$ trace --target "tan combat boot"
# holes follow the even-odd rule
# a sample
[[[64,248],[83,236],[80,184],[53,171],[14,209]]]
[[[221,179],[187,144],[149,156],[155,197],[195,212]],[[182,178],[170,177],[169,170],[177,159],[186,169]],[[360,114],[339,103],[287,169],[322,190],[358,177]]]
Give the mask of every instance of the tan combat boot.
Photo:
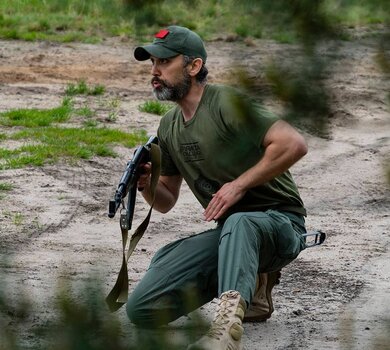
[[[280,282],[281,270],[269,273],[260,273],[258,277],[256,289],[255,294],[251,303],[246,312],[244,317],[243,322],[263,322],[270,318],[274,310],[271,293],[274,286]]]
[[[196,342],[188,346],[187,350],[242,350],[241,339],[243,333],[242,320],[244,316],[246,307],[246,303],[238,291],[228,291],[223,293],[222,293],[219,299],[215,315],[208,333]]]

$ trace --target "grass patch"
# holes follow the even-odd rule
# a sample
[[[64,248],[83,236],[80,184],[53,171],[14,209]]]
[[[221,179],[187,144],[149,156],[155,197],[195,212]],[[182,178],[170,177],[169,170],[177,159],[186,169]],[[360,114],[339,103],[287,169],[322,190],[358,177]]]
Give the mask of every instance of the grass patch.
[[[12,190],[13,189],[13,185],[12,184],[0,182],[0,200],[4,199],[5,197],[5,192],[8,192]]]
[[[98,0],[85,1],[71,0],[55,0],[47,1],[25,0],[14,0],[12,1],[5,1],[0,3],[0,37],[8,39],[35,40],[45,40],[63,42],[79,41],[89,43],[96,43],[100,41],[102,37],[108,36],[111,27],[115,27],[118,19],[124,16],[119,13],[121,6],[120,1]],[[114,19],[117,14],[117,20]]]
[[[19,127],[9,134],[1,134],[0,144],[7,140],[21,141],[22,145],[15,148],[0,147],[0,170],[20,168],[28,166],[42,166],[47,163],[55,163],[62,159],[75,160],[88,159],[94,156],[116,157],[113,146],[119,144],[129,148],[145,142],[147,138],[145,131],[129,133],[115,129],[111,129],[104,127],[99,127],[97,122],[90,119],[85,121],[83,126],[63,127],[59,124],[70,121],[72,115],[90,118],[94,115],[94,111],[85,106],[79,109],[74,108],[71,98],[65,98],[59,107],[47,110],[31,109],[22,109],[5,112],[0,114],[0,125],[7,127]]]
[[[77,109],[75,109],[75,114],[76,114],[83,117],[88,118],[93,118],[91,117],[95,116],[95,112],[86,105],[84,107]]]
[[[9,191],[13,189],[13,185],[8,183],[0,183],[0,191],[4,192],[5,191]]]
[[[89,120],[85,120],[83,123],[83,126],[87,128],[97,127],[98,126],[98,122],[95,120],[87,119]]]
[[[71,83],[66,86],[65,93],[67,96],[84,95],[90,95],[94,96],[103,95],[105,92],[105,87],[102,85],[96,85],[92,87],[88,86],[84,80],[81,80],[76,84]]]
[[[154,100],[150,100],[145,102],[138,107],[139,111],[158,115],[163,115],[167,113],[173,106],[172,104],[162,103],[159,101]]]
[[[32,109],[22,109],[7,111],[9,112],[0,113],[0,125],[11,127],[12,126],[35,127],[42,127],[49,126],[53,123],[59,123],[67,121],[70,118],[72,110],[72,102],[68,99],[64,99],[61,106],[56,108],[46,110]]]
[[[21,226],[23,224],[24,218],[23,214],[22,214],[18,212],[19,213],[15,213],[12,219],[14,225],[17,226]]]
[[[0,148],[0,156],[2,159],[0,163],[0,169],[11,169],[20,168],[28,166],[41,166],[47,163],[55,163],[62,159],[89,159],[94,156],[111,157],[117,156],[112,147],[115,144],[120,144],[130,148],[147,140],[146,132],[132,133],[127,133],[119,130],[104,128],[89,127],[85,128],[73,128],[47,127],[45,128],[36,128],[26,129],[16,133],[8,138],[15,140],[24,140],[32,142],[13,150],[9,150]]]

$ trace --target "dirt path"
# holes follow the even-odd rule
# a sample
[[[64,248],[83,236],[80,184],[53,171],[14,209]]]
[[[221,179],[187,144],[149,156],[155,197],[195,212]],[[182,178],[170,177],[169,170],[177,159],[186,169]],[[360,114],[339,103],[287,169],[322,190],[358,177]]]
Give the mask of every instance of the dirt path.
[[[265,324],[248,324],[245,329],[245,348],[249,350],[266,349],[329,349],[348,348],[348,342],[353,341],[352,349],[369,348],[377,334],[383,334],[389,325],[381,321],[388,316],[390,301],[389,249],[390,241],[390,194],[384,175],[383,164],[390,151],[390,119],[384,97],[389,88],[374,63],[375,47],[368,42],[339,42],[338,58],[328,79],[334,91],[334,113],[332,137],[327,140],[306,134],[311,152],[292,170],[309,213],[307,224],[309,229],[321,229],[328,234],[327,242],[322,247],[304,251],[298,259],[283,271],[281,284],[275,288],[275,314]],[[108,291],[119,268],[118,252],[120,248],[118,223],[106,218],[107,205],[131,151],[117,148],[122,157],[114,159],[95,158],[73,167],[64,163],[37,168],[0,171],[0,182],[14,183],[14,189],[0,203],[0,271],[12,295],[22,288],[33,298],[36,310],[29,320],[30,324],[20,334],[24,347],[39,347],[39,340],[32,337],[30,331],[50,318],[55,288],[60,277],[65,275],[76,283],[88,280],[91,272],[99,273]],[[149,85],[149,65],[137,63],[132,59],[132,45],[113,41],[100,45],[29,43],[0,41],[0,111],[17,108],[52,108],[61,102],[66,84],[83,78],[90,84],[103,84],[108,89],[102,103],[90,100],[102,121],[107,115],[106,103],[113,99],[121,99],[117,121],[111,125],[128,131],[135,128],[144,128],[151,134],[155,133],[160,118],[137,111],[138,104],[151,97]],[[130,272],[130,289],[140,280],[154,252],[165,243],[204,229],[200,207],[185,186],[177,205],[168,215],[154,214],[148,231],[134,254]],[[247,66],[259,67],[274,54],[289,55],[293,48],[268,41],[256,41],[254,46],[246,46],[242,43],[208,43],[210,82],[224,81],[231,65],[241,52],[247,52]],[[135,222],[146,214],[146,207],[141,200]],[[124,324],[128,323],[123,309],[120,316]],[[16,222],[14,216],[22,213],[22,222]],[[9,313],[9,326],[13,327],[13,316]],[[0,140],[0,147],[13,146]],[[389,345],[383,340],[382,349]],[[203,311],[209,317],[207,306]]]

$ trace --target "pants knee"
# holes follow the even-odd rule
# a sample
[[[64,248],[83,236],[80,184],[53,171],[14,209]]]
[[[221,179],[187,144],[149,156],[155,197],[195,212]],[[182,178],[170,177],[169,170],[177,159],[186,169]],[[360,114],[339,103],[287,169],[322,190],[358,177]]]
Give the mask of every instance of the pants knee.
[[[135,296],[131,295],[130,296],[126,305],[126,309],[128,317],[133,324],[139,325],[141,324],[144,317],[142,310],[141,304],[138,299]]]
[[[147,300],[142,298],[144,296],[137,297],[136,293],[131,294],[129,298],[126,307],[128,317],[132,323],[142,328],[156,328],[165,325],[181,316],[178,312],[178,308],[173,305],[172,299],[169,295],[161,296],[156,299]]]
[[[227,234],[238,234],[242,236],[244,233],[252,237],[252,234],[256,235],[262,232],[268,232],[272,231],[272,227],[269,223],[269,219],[266,214],[262,213],[250,214],[252,213],[242,213],[238,212],[231,215],[227,218],[223,226],[221,238],[222,238]]]

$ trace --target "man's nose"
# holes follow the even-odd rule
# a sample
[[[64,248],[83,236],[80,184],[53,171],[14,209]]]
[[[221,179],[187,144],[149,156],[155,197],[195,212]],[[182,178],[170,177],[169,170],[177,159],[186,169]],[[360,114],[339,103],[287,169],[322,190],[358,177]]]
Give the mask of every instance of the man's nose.
[[[151,70],[151,74],[154,76],[156,76],[160,75],[160,72],[156,64],[154,63],[153,62]]]

